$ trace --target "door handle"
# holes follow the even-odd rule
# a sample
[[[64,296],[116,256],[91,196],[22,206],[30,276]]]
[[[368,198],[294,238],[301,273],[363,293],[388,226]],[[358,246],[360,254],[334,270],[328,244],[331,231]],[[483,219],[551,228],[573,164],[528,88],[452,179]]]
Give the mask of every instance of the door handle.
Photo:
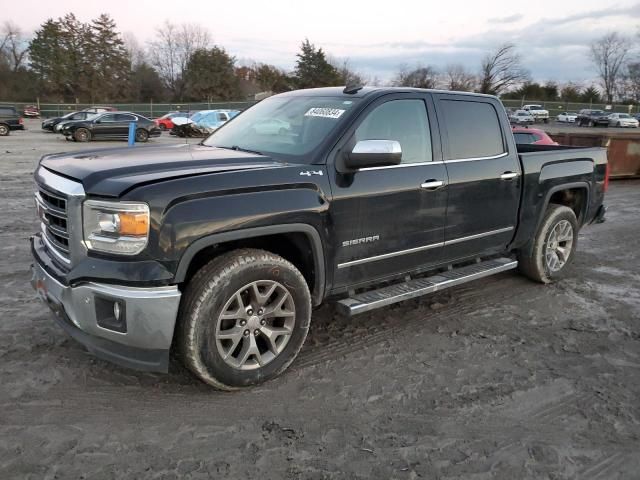
[[[421,188],[429,190],[434,190],[439,188],[443,186],[444,182],[439,180],[431,179],[430,179],[421,184]]]
[[[515,172],[505,172],[500,176],[501,180],[510,180],[517,177],[519,174]]]

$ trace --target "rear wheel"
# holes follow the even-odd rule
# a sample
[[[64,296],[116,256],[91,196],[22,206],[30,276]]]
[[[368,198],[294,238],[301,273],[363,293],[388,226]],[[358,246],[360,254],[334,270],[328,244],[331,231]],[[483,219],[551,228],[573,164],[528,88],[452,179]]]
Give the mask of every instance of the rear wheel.
[[[616,123],[616,127],[621,127],[621,123],[619,121]]]
[[[87,142],[91,140],[91,134],[88,129],[82,128],[80,128],[75,131],[74,135],[74,139],[78,142]]]
[[[140,142],[142,143],[147,142],[149,138],[149,134],[146,130],[142,129],[138,129],[135,134],[135,138],[136,142]]]
[[[8,136],[10,131],[8,125],[4,124],[0,124],[0,136]]]
[[[219,389],[232,390],[261,383],[276,376],[286,369],[296,357],[304,342],[309,328],[311,312],[310,294],[304,277],[292,264],[281,257],[265,251],[253,249],[231,251],[212,261],[195,274],[187,287],[181,306],[177,344],[185,365],[201,380]]]
[[[568,207],[562,205],[550,204],[547,210],[538,231],[530,244],[518,252],[519,270],[526,276],[533,280],[543,283],[549,283],[562,275],[567,265],[572,261],[577,245],[578,224],[574,211]],[[532,251],[530,255],[526,252]]]
[[[160,130],[165,131],[167,130],[167,128],[165,124],[161,123],[159,125]]]

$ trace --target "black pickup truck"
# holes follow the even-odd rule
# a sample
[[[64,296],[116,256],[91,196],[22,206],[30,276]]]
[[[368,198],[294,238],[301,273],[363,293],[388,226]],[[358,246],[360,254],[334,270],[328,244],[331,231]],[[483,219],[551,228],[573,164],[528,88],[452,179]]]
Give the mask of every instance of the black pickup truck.
[[[347,87],[295,91],[268,98],[234,118],[199,144],[106,149],[43,156],[35,173],[41,231],[32,237],[33,286],[55,312],[58,323],[92,352],[117,364],[140,369],[166,372],[171,349],[201,380],[224,390],[253,385],[278,375],[293,361],[305,341],[314,307],[331,300],[343,314],[352,315],[515,268],[535,281],[547,283],[563,275],[575,252],[579,228],[604,219],[603,199],[608,181],[606,149],[516,145],[506,114],[497,98],[485,95],[411,89]]]

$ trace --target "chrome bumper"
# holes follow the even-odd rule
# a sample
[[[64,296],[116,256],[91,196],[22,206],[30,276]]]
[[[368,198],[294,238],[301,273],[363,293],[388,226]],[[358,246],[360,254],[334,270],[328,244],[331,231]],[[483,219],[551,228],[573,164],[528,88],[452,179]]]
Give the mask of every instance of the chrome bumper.
[[[53,311],[60,326],[97,356],[129,368],[154,371],[167,371],[169,354],[180,301],[181,294],[176,286],[145,288],[126,287],[88,282],[73,287],[64,285],[57,280],[36,261],[32,266],[32,285],[40,297]],[[122,332],[103,327],[98,324],[99,309],[96,304],[96,299],[105,299],[122,303],[126,324],[126,331]]]

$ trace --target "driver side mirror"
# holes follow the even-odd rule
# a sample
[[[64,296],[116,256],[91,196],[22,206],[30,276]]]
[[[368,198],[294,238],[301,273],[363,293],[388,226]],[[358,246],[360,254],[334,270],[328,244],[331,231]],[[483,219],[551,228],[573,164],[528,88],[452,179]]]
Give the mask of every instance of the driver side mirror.
[[[98,124],[102,122],[100,119],[96,119],[94,123]]]
[[[351,170],[355,170],[363,168],[397,165],[401,163],[402,155],[401,145],[398,141],[392,140],[362,140],[357,142],[351,152],[345,154],[344,165]]]

